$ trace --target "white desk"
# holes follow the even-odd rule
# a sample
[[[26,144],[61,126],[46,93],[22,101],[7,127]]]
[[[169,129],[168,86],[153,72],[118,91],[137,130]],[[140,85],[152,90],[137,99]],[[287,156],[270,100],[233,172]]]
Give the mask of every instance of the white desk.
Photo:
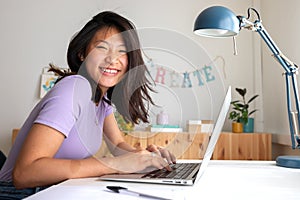
[[[300,170],[284,168],[276,166],[274,161],[224,161],[212,160],[199,182],[192,186],[177,186],[150,184],[100,181],[96,178],[72,179],[51,187],[34,195],[26,199],[29,200],[54,200],[99,199],[144,199],[131,196],[110,192],[105,188],[109,185],[117,185],[141,192],[168,197],[172,199],[213,199],[232,200],[236,199],[241,200],[249,199],[264,200],[283,200],[300,199]]]

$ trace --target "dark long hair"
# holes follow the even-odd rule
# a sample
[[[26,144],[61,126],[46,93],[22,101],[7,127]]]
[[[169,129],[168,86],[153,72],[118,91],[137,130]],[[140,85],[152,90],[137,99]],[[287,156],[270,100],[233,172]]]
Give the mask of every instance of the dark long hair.
[[[69,75],[76,74],[81,71],[86,69],[79,69],[85,67],[81,57],[86,57],[86,49],[94,36],[101,28],[114,28],[121,33],[127,50],[128,64],[128,70],[122,80],[116,85],[108,89],[107,96],[102,99],[110,104],[113,103],[116,107],[117,110],[126,120],[137,124],[141,121],[145,122],[149,122],[148,118],[149,118],[148,110],[149,103],[154,104],[149,93],[152,89],[152,84],[147,76],[151,77],[149,72],[146,67],[142,57],[142,53],[140,48],[140,44],[134,24],[125,18],[111,11],[107,11],[99,13],[95,16],[74,36],[70,42],[67,53],[67,61],[71,72],[62,72],[56,69],[52,65],[51,70],[59,74],[62,78]],[[101,99],[102,93],[101,89],[97,86],[93,99],[97,104]],[[90,82],[91,78],[87,77]]]

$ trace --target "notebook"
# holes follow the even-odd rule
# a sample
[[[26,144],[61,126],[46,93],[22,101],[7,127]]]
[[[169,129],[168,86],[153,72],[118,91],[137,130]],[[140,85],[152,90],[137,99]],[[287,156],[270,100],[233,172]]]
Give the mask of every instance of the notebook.
[[[231,87],[229,86],[215,125],[211,135],[202,161],[197,162],[185,163],[187,162],[180,163],[180,161],[173,166],[172,165],[173,171],[170,172],[164,169],[162,170],[156,170],[146,173],[122,174],[114,174],[106,175],[99,177],[100,180],[117,181],[148,183],[170,184],[181,185],[192,185],[200,179],[208,165],[217,142],[223,126],[230,106],[231,98]]]

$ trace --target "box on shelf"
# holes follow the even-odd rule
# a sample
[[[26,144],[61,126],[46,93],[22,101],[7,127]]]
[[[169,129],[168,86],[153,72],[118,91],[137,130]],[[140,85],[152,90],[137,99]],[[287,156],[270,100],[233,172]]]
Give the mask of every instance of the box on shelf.
[[[211,133],[213,131],[214,125],[213,120],[202,120],[202,124],[201,131],[203,133]]]
[[[190,133],[200,133],[201,131],[201,127],[202,121],[200,120],[188,120],[187,123],[187,131]]]
[[[205,133],[212,132],[214,125],[212,120],[188,120],[187,123],[187,131],[190,133]]]

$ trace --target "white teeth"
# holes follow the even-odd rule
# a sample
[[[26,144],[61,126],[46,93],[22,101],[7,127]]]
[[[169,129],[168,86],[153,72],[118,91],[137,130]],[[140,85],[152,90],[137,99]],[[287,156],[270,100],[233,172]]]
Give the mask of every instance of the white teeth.
[[[101,68],[102,71],[106,73],[115,74],[119,71],[115,69],[113,69]]]

